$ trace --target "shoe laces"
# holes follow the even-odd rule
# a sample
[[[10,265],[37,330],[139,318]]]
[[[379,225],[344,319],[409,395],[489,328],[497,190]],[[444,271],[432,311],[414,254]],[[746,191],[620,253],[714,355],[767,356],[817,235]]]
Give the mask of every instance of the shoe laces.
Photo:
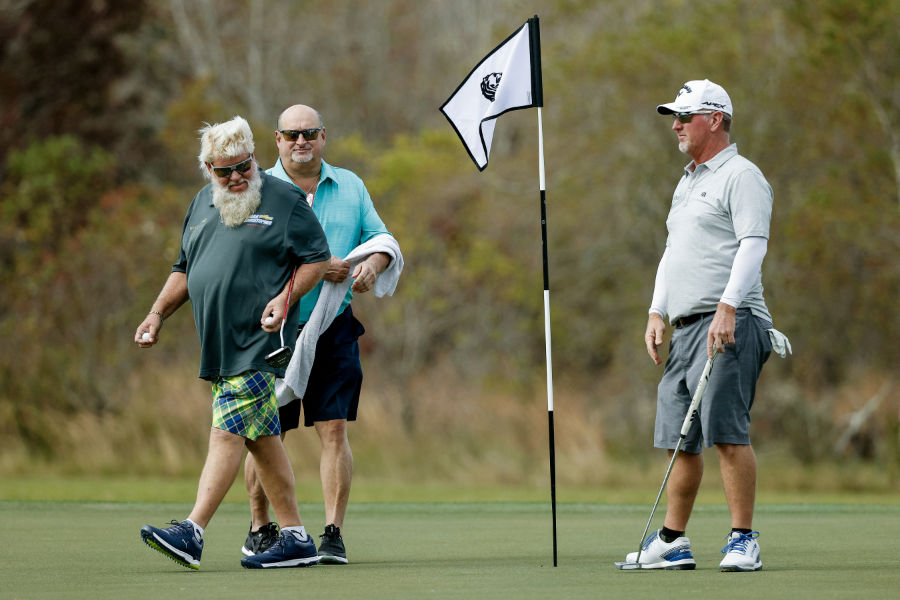
[[[195,530],[192,525],[185,521],[178,521],[173,519],[168,523],[172,526],[166,529],[172,529],[187,533],[194,537]]]
[[[340,529],[335,525],[329,525],[325,527],[323,534],[319,536],[321,540],[334,541],[341,538]]]
[[[659,537],[659,531],[657,530],[650,534],[646,539],[642,548],[642,550],[647,551],[653,541]]]
[[[173,530],[180,535],[186,536],[198,543],[202,543],[202,539],[194,528],[192,524],[186,521],[178,521],[173,519],[168,523],[172,526],[166,529]]]
[[[721,549],[722,555],[731,552],[739,552],[743,554],[747,552],[747,544],[751,541],[759,537],[759,532],[753,531],[748,534],[742,533],[736,537],[729,537],[727,544]]]
[[[280,533],[280,530],[277,524],[273,523],[269,523],[263,526],[252,534],[260,538],[273,537],[278,537]]]
[[[277,537],[277,538],[273,544],[266,550],[262,553],[264,554],[277,549],[284,549],[285,536],[282,534]]]

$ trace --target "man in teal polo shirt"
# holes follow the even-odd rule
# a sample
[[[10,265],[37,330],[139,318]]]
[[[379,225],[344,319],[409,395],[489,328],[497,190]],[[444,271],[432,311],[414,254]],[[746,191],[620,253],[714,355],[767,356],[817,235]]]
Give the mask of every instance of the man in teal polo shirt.
[[[211,381],[213,392],[213,419],[207,460],[200,478],[196,502],[188,518],[164,529],[145,525],[140,532],[144,542],[185,567],[198,569],[203,546],[203,532],[236,477],[246,447],[258,460],[259,472],[279,519],[285,524],[276,543],[264,553],[241,560],[247,568],[307,566],[319,562],[315,545],[303,526],[297,508],[293,472],[282,443],[274,386],[276,376],[283,376],[283,370],[269,366],[264,358],[281,345],[277,333],[285,307],[291,305],[319,281],[330,259],[326,238],[312,211],[292,186],[261,173],[255,162],[252,134],[246,120],[236,117],[230,121],[201,129],[200,167],[211,181],[195,196],[184,221],[180,253],[171,274],[147,316],[135,332],[135,342],[144,349],[155,345],[164,320],[189,299],[201,345],[200,377]],[[289,299],[286,283],[294,272],[293,288]]]
[[[396,244],[378,214],[362,180],[351,171],[330,165],[323,160],[326,142],[326,131],[320,114],[310,106],[296,105],[288,108],[279,116],[275,136],[280,158],[267,173],[287,182],[300,191],[322,225],[333,256],[323,279],[329,282],[342,282],[349,276],[353,279],[334,320],[318,339],[308,384],[302,399],[305,427],[315,426],[321,445],[320,471],[325,508],[325,529],[319,547],[320,564],[348,564],[341,531],[348,502],[352,476],[353,458],[347,435],[347,422],[356,420],[362,377],[357,339],[365,330],[353,315],[350,305],[353,294],[372,290],[377,278],[393,260],[389,254],[375,251],[351,270],[344,258],[359,246],[380,236]],[[269,522],[266,495],[255,476],[253,457],[248,456],[245,466],[245,478],[251,502],[251,529],[242,552],[251,554],[265,548],[273,540],[277,525]],[[282,432],[298,427],[302,401],[298,399],[286,403],[279,397]],[[300,300],[299,325],[305,324],[316,306],[324,283],[320,283]]]

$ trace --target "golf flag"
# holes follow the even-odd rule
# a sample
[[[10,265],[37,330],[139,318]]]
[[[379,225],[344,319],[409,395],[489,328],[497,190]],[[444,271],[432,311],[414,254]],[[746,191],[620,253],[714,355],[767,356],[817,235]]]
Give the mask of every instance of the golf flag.
[[[456,131],[479,170],[484,170],[487,165],[495,126],[495,119],[508,111],[543,106],[540,55],[539,29],[536,15],[487,55],[470,73],[440,109]]]
[[[543,264],[545,345],[546,351],[549,455],[553,550],[553,567],[557,566],[557,541],[554,415],[550,320],[549,275],[547,241],[546,183],[544,167],[542,112],[543,104],[539,21],[537,14],[483,59],[470,73],[440,109],[454,128],[479,170],[483,171],[487,165],[496,119],[507,111],[536,107],[538,130],[537,140]]]

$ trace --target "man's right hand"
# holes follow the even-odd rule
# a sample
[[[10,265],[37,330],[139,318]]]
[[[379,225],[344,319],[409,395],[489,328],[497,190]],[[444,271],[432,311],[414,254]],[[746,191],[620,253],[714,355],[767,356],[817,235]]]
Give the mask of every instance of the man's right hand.
[[[654,312],[649,314],[645,335],[646,348],[649,355],[657,366],[662,362],[659,356],[658,347],[662,345],[665,331],[665,324],[661,315]]]
[[[134,341],[140,348],[151,348],[158,340],[159,331],[162,326],[162,318],[155,313],[149,313],[135,331]]]
[[[339,283],[345,280],[349,274],[350,270],[350,263],[342,259],[332,255],[327,269],[322,277],[322,279],[333,282]]]

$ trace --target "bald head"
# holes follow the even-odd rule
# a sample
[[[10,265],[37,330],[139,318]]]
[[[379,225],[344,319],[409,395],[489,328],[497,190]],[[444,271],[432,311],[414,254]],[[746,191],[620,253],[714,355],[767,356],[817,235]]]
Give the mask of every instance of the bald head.
[[[314,123],[305,128],[325,127],[320,113],[313,108],[302,104],[298,104],[287,108],[279,115],[276,125],[276,130],[295,128],[286,126],[285,123],[293,123],[298,122],[307,123],[311,122]]]

